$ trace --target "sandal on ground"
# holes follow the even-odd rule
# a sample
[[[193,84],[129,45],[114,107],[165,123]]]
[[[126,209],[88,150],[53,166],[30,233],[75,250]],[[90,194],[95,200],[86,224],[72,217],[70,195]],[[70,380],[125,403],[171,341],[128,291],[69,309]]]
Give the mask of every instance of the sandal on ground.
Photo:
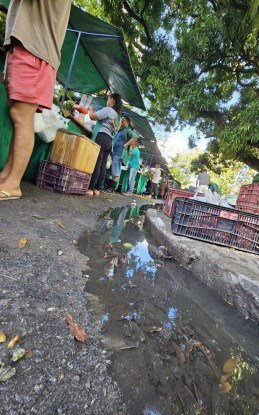
[[[98,190],[93,190],[94,197],[95,196],[99,196],[100,195],[100,191]]]
[[[87,196],[94,196],[94,194],[93,190],[90,190],[90,189],[86,191],[85,194]]]
[[[10,192],[6,191],[0,189],[0,195],[4,195],[4,197],[0,197],[0,201],[13,200],[19,199],[22,197],[20,196],[16,196],[11,194]]]

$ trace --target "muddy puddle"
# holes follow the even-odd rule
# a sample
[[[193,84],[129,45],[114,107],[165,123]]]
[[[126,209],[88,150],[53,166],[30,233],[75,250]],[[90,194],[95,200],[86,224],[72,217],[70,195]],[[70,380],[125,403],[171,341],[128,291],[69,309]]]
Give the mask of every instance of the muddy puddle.
[[[102,218],[96,223],[95,230],[79,239],[79,249],[86,256],[87,266],[85,270],[87,303],[96,321],[96,329],[102,332],[105,349],[112,351],[110,373],[120,386],[131,415],[259,415],[259,340],[258,327],[246,320],[236,311],[222,301],[208,288],[195,279],[189,272],[171,261],[164,247],[155,247],[144,227],[145,211],[136,205],[130,208],[115,209],[105,212]]]

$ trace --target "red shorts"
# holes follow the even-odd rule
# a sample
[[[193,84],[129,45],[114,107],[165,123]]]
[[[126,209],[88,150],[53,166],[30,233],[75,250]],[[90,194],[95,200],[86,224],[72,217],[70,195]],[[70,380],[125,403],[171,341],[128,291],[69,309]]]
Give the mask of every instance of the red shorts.
[[[51,108],[53,99],[53,94],[56,77],[56,70],[49,64],[43,60],[34,56],[21,45],[16,45],[9,53],[7,58],[6,85],[9,99],[29,103],[38,104],[38,108]]]

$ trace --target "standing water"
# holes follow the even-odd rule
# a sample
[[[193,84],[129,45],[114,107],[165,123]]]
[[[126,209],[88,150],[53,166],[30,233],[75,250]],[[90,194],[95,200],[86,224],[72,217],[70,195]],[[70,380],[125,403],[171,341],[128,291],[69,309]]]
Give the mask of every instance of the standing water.
[[[155,248],[143,226],[145,214],[138,205],[132,208],[113,209],[105,212],[92,232],[83,236],[79,242],[79,250],[88,257],[86,292],[92,295],[92,305],[98,325],[104,336],[106,348],[112,351],[111,374],[122,390],[131,415],[259,415],[259,337],[257,327],[247,321],[236,311],[219,299],[215,293],[195,279],[190,272],[170,261],[164,248]]]

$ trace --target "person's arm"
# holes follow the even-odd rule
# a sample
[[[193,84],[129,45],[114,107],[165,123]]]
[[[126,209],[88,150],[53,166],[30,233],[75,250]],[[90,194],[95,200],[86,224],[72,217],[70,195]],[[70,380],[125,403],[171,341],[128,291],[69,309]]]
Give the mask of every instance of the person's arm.
[[[137,142],[138,139],[135,137],[131,137],[129,141],[124,144],[124,148],[126,149],[133,144]]]
[[[136,143],[139,137],[137,133],[136,133],[131,129],[127,129],[128,137],[130,134],[130,139],[124,144],[124,148],[126,149],[134,143]]]
[[[90,105],[88,114],[89,114],[91,120],[96,120],[94,121],[102,120],[108,117],[109,113],[109,108],[107,107],[105,107],[100,110],[96,112],[94,111],[94,107]]]

